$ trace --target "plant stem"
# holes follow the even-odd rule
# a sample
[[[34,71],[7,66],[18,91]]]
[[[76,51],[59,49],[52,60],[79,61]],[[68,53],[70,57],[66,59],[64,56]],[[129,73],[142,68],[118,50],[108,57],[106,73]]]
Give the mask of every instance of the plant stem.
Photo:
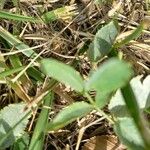
[[[114,124],[114,122],[105,112],[100,109],[98,109],[100,108],[96,106],[94,101],[88,93],[86,91],[85,95],[89,101],[100,114],[108,120],[110,124]]]

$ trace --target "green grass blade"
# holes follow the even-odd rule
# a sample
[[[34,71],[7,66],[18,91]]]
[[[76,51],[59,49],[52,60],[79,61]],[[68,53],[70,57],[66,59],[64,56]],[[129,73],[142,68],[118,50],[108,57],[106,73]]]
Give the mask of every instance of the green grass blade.
[[[46,126],[48,122],[48,119],[49,109],[43,108],[40,114],[35,128],[34,131],[31,141],[30,145],[29,146],[29,150],[42,150],[43,148],[45,133]],[[53,99],[53,93],[49,93],[49,94],[45,96],[44,101],[44,105],[49,107],[52,103]]]
[[[36,23],[43,22],[39,19],[33,18],[34,17],[25,16],[17,14],[14,14],[9,12],[3,11],[1,9],[0,14],[0,18],[13,20],[20,21],[24,21]]]
[[[115,45],[113,46],[117,48],[129,43],[130,41],[139,37],[143,30],[143,24],[139,25],[135,30],[136,31],[132,31],[134,32],[132,33],[123,40],[120,42],[115,44]]]
[[[19,67],[23,66],[22,65],[22,64],[18,56],[16,55],[12,55],[8,57],[10,58],[9,59],[11,64],[14,68]]]
[[[18,55],[10,55],[8,56],[11,64],[13,68],[18,68],[23,66],[20,59]],[[20,82],[21,80],[22,86],[23,84],[25,88],[26,86],[27,90],[29,86],[31,87],[32,86],[31,82],[28,77],[26,73],[24,74],[20,77]],[[7,42],[8,43],[3,46],[7,49],[11,49],[10,45],[7,41],[3,39],[6,43]]]
[[[11,55],[10,57],[9,55],[9,59],[11,63],[11,64],[13,67],[14,68],[22,67],[22,64],[20,58],[19,59],[18,55]],[[19,81],[20,79],[20,81],[24,87],[24,88],[29,89],[29,85],[30,87],[33,86],[32,83],[26,73],[26,72],[20,77]]]
[[[27,74],[34,79],[39,82],[44,82],[45,75],[43,74],[41,73],[43,72],[41,72],[35,68],[34,67],[30,67],[29,69],[28,67]]]
[[[4,38],[10,45],[16,47],[18,50],[29,49],[28,51],[22,51],[22,53],[28,57],[35,58],[33,57],[37,56],[37,52],[36,54],[29,46],[25,44],[21,41],[15,37],[6,30],[1,26],[0,27],[0,36]]]
[[[12,69],[6,70],[7,71],[0,72],[0,78],[4,78],[18,72],[24,69],[26,67],[23,66],[21,67],[20,67]]]

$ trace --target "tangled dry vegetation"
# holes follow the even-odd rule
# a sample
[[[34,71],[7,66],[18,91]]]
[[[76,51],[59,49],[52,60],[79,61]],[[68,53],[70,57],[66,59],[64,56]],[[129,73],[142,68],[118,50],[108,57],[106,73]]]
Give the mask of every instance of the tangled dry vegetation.
[[[42,24],[27,22],[19,22],[11,20],[1,19],[0,25],[8,31],[19,38],[22,41],[31,47],[34,47],[34,51],[41,54],[44,58],[54,58],[68,64],[70,64],[76,60],[75,68],[79,71],[82,76],[86,79],[90,69],[93,67],[88,58],[86,53],[89,43],[92,41],[97,30],[114,18],[118,20],[120,27],[120,33],[116,39],[119,41],[129,35],[144,19],[149,20],[150,16],[150,12],[148,10],[150,4],[143,0],[115,0],[112,2],[106,1],[99,5],[95,5],[92,0],[62,0],[52,1],[20,0],[19,4],[15,7],[11,1],[6,1],[4,7],[7,11],[15,13],[19,12],[24,15],[38,17],[44,12],[52,10],[64,6],[73,6],[71,11],[75,14],[73,17],[66,14],[60,14],[60,18],[47,24]],[[114,149],[122,150],[126,148],[116,141],[116,136],[111,126],[104,117],[95,111],[93,111],[87,116],[68,125],[63,129],[53,133],[49,133],[46,137],[45,142],[44,149],[53,149],[60,150],[64,149],[69,150],[79,149],[88,150],[94,150],[92,147],[94,142],[89,141],[89,139],[104,136],[103,139],[106,139],[108,145],[107,149],[109,150],[112,145],[117,147]],[[150,72],[150,33],[149,22],[148,20],[146,26],[141,35],[141,36],[119,49],[120,55],[133,64],[136,74],[147,76]],[[76,101],[80,101],[84,99],[83,96],[76,93],[69,88],[59,83],[53,90],[55,94],[53,107],[49,117],[55,116],[59,110]],[[1,108],[11,103],[17,103],[21,100],[12,89],[1,81],[0,82],[0,100]],[[32,135],[40,109],[36,109],[34,112],[26,129],[27,132]],[[43,85],[38,86],[33,84],[30,90],[26,91],[28,95],[33,96],[39,92]],[[22,64],[27,65],[30,61],[30,59],[20,53],[17,54],[21,59]],[[2,53],[7,53],[9,49],[5,49],[1,43],[0,48]],[[100,63],[104,62],[108,57],[104,57],[98,62]],[[110,113],[105,106],[104,111]],[[90,92],[92,96],[96,93]],[[11,56],[11,53],[7,54]]]

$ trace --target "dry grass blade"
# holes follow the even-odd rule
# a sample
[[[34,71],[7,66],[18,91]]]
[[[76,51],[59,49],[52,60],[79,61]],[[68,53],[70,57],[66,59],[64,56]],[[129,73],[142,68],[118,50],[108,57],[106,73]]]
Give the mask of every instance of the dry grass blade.
[[[37,3],[39,1],[37,0],[20,0],[20,2],[26,2]],[[50,0],[47,2],[54,3],[60,1],[58,0]]]
[[[10,80],[6,81],[9,83],[7,84],[10,84],[12,89],[13,89],[19,98],[20,98],[27,103],[28,103],[32,100],[27,94],[23,88],[18,82],[14,83],[13,84]]]
[[[102,136],[100,136],[94,137],[90,139],[89,140],[83,147],[82,150],[125,150],[126,148],[122,145],[121,145],[116,137],[109,135],[108,136],[106,135]]]

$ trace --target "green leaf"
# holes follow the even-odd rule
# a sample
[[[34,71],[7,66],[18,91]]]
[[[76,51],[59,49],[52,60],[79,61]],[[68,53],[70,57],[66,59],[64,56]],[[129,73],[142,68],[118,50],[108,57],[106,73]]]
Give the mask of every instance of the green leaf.
[[[118,24],[114,21],[111,22],[105,26],[100,29],[96,34],[94,38],[94,40],[92,44],[91,44],[88,53],[89,51],[89,56],[91,60],[96,61],[102,57],[106,55],[111,51],[112,47],[113,44],[118,34]]]
[[[142,76],[138,76],[132,79],[131,82],[131,86],[135,95],[136,98],[139,105],[139,108],[142,110],[147,108],[150,107],[150,101],[149,97],[150,91],[150,75],[149,75],[142,81],[144,82],[141,82]]]
[[[120,119],[116,122],[114,126],[115,130],[115,131],[124,145],[128,146],[127,147],[132,149],[133,150],[145,150],[143,141],[137,128],[132,119],[133,118],[122,118]]]
[[[1,149],[8,147],[14,143],[17,139],[21,137],[24,132],[25,129],[28,122],[28,117],[25,116],[29,114],[29,111],[23,111],[25,104],[23,103],[19,103],[21,104],[11,104],[0,111],[0,148],[3,148]],[[7,137],[7,138],[4,137],[8,136]]]
[[[51,22],[58,19],[57,15],[53,12],[55,11],[50,11],[45,13],[40,17],[45,21],[43,22],[49,23],[47,22]]]
[[[37,23],[38,21],[38,23],[42,21],[40,19],[32,18],[34,17],[25,16],[17,14],[15,14],[8,12],[0,10],[0,18],[9,19],[19,21],[24,21]]]
[[[133,78],[130,82],[132,88],[137,101],[139,107],[142,112],[143,110],[148,108],[149,106],[150,108],[150,102],[149,98],[150,90],[150,75],[146,77],[143,81],[143,84],[141,81],[142,76],[138,76]],[[109,110],[117,117],[122,117],[127,116],[129,115],[127,109],[122,95],[120,90],[118,90],[114,96],[112,98],[109,104]]]
[[[26,132],[24,135],[15,142],[13,146],[13,150],[27,150],[28,148],[29,143],[29,139],[30,139],[28,134]]]
[[[109,93],[123,86],[129,81],[133,74],[133,72],[130,65],[127,63],[118,59],[117,59],[114,58],[109,60],[99,67],[98,70],[93,73],[89,79],[86,84],[86,90],[93,90],[93,89],[103,93]]]
[[[110,94],[106,93],[97,92],[96,94],[95,101],[96,106],[98,106],[101,110],[107,103],[108,105],[108,103],[110,99]]]
[[[132,88],[130,84],[128,84],[121,89],[122,94],[130,115],[134,121],[137,128],[144,142],[145,146],[145,150],[149,150],[150,148],[150,141],[149,143],[150,131],[148,126],[148,122],[147,124],[146,120],[139,109],[139,107],[135,96]]]
[[[125,117],[129,117],[129,114],[123,98],[122,94],[120,90],[117,90],[117,91],[113,97],[112,97],[108,106],[108,107],[112,114],[116,117],[122,118]]]
[[[93,108],[93,106],[85,102],[77,102],[73,104],[72,104],[65,108],[57,114],[55,118],[48,124],[48,129],[47,127],[48,131],[50,131],[57,130],[65,126],[74,121],[78,118],[82,117],[89,113]]]
[[[84,89],[83,85],[84,86],[82,78],[78,72],[68,65],[62,63],[58,61],[51,59],[43,59],[41,62],[41,68],[42,70],[46,75],[55,79],[58,80],[58,81],[68,85],[75,90],[79,92],[83,92],[83,87]]]

